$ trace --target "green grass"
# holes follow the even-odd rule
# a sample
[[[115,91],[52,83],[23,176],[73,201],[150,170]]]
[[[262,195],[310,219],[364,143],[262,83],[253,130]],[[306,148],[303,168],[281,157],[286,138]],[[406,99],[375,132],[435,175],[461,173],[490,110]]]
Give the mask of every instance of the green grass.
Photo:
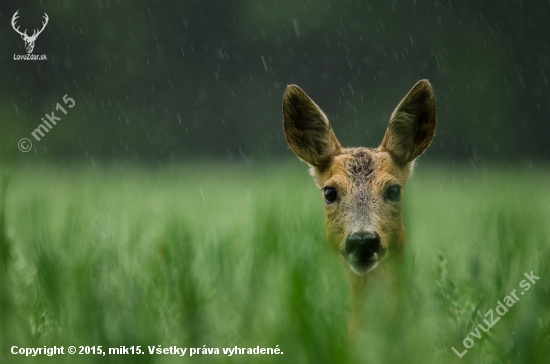
[[[550,354],[550,188],[550,171],[491,167],[455,167],[420,164],[406,190],[403,207],[408,240],[405,258],[406,302],[393,320],[377,313],[384,303],[371,298],[372,315],[356,346],[349,346],[346,338],[349,309],[349,290],[343,270],[326,245],[323,201],[302,163],[296,162],[246,166],[216,164],[172,166],[148,169],[121,165],[110,168],[32,166],[11,172],[8,189],[0,200],[0,363],[261,363],[266,362],[293,363],[546,363]],[[28,357],[9,354],[13,344],[22,347],[100,345],[104,348],[141,345],[142,351],[153,345],[203,348],[279,346],[284,355],[201,355],[180,357],[168,355],[75,355]],[[520,285],[524,273],[533,271],[541,279],[473,346],[461,360],[450,349],[464,350],[462,341],[483,319],[482,315]]]

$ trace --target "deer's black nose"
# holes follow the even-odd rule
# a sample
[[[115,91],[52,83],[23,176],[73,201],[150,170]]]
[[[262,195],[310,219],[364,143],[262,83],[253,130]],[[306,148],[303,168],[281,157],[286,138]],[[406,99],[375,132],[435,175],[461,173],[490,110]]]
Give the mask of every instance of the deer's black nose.
[[[386,249],[381,249],[380,238],[377,232],[369,231],[364,231],[362,232],[357,232],[350,235],[346,240],[344,252],[347,259],[357,270],[367,269],[377,261],[382,253],[381,251]]]

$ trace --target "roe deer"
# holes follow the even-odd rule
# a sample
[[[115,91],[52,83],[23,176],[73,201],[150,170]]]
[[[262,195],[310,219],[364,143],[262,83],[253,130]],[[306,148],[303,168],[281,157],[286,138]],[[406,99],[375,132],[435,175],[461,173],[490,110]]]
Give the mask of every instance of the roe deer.
[[[400,285],[401,263],[406,240],[402,217],[401,201],[405,184],[411,175],[416,158],[426,150],[435,135],[436,121],[436,103],[433,88],[427,80],[418,81],[392,113],[387,130],[380,146],[374,149],[364,148],[343,148],[337,139],[325,114],[297,85],[291,85],[287,87],[283,97],[283,129],[288,145],[299,158],[310,165],[310,172],[322,192],[325,204],[328,244],[344,265],[351,288],[351,313],[349,330],[352,334],[361,326],[359,314],[369,282],[380,281],[395,288]]]

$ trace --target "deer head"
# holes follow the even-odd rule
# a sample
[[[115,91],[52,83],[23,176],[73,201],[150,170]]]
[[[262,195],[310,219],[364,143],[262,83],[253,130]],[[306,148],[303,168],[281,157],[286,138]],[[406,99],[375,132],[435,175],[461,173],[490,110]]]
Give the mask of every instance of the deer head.
[[[19,34],[20,34],[25,43],[25,46],[27,53],[31,54],[34,48],[35,42],[39,34],[43,31],[47,24],[49,19],[47,14],[45,13],[44,17],[45,21],[42,24],[42,28],[39,30],[34,30],[31,36],[27,35],[26,30],[23,32],[19,31],[19,26],[16,27],[16,20],[19,16],[18,15],[18,10],[13,16],[11,23],[14,30]]]
[[[310,171],[321,192],[325,205],[328,244],[346,268],[352,290],[352,316],[354,316],[371,277],[387,277],[393,275],[392,271],[398,270],[406,239],[402,216],[401,203],[404,187],[412,172],[415,160],[426,150],[435,134],[436,122],[436,103],[433,89],[427,80],[420,80],[409,92],[391,115],[386,133],[379,147],[373,149],[361,147],[345,148],[340,145],[326,115],[297,85],[287,86],[283,99],[284,133],[290,147],[298,157],[310,165]],[[357,319],[352,317],[351,324]]]

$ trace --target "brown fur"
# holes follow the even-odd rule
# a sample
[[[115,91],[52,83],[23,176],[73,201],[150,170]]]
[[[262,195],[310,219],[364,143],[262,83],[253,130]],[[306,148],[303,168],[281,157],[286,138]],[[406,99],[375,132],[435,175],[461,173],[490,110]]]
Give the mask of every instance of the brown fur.
[[[412,172],[415,159],[424,152],[431,142],[435,133],[436,121],[436,108],[434,91],[426,79],[416,83],[391,115],[388,128],[380,146],[374,149],[360,147],[344,149],[338,141],[325,114],[297,85],[287,86],[283,99],[284,132],[287,142],[296,155],[311,166],[311,173],[318,187],[323,189],[329,187],[337,190],[338,201],[325,204],[327,228],[327,239],[330,247],[344,265],[350,284],[352,296],[350,331],[354,331],[362,324],[360,319],[361,303],[372,281],[382,281],[389,287],[399,285],[402,256],[406,240],[400,202],[389,201],[385,194],[390,186],[399,185],[402,191]],[[348,237],[352,234],[360,231],[373,231],[379,234],[381,246],[385,254],[373,269],[363,274],[358,274],[352,269],[343,251]]]

